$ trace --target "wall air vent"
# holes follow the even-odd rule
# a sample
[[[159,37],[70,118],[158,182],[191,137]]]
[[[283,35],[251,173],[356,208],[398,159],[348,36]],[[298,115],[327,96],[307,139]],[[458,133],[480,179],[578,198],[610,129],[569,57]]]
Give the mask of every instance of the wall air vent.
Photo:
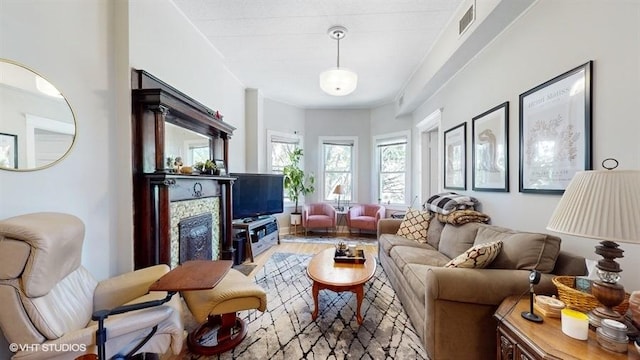
[[[462,35],[470,26],[473,22],[475,17],[474,5],[473,3],[460,19],[459,22],[459,35]]]

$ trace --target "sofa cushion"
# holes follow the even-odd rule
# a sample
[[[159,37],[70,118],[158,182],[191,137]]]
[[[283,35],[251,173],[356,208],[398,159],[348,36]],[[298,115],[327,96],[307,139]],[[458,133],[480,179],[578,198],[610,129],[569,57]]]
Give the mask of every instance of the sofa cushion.
[[[531,270],[535,269],[543,273],[550,273],[554,268],[557,257],[560,250],[560,238],[548,234],[521,232],[494,226],[486,225],[478,229],[475,244],[491,242],[501,239],[503,243],[501,251],[496,258],[489,266],[489,268],[504,269]]]
[[[439,244],[441,236],[441,234],[445,224],[441,222],[436,219],[432,212],[429,227],[427,231],[427,243],[437,249],[439,248]]]
[[[399,269],[402,271],[407,264],[418,264],[436,266],[441,267],[451,260],[434,249],[419,248],[408,246],[396,246],[391,249],[390,255],[391,259],[395,262]]]
[[[396,234],[422,243],[427,243],[427,230],[429,226],[429,220],[430,216],[429,212],[415,209],[409,209],[406,213],[404,218]]]
[[[476,223],[470,223],[460,226],[456,226],[449,224],[445,225],[441,235],[438,250],[451,259],[455,258],[474,245],[477,229],[482,224]]]
[[[502,241],[498,240],[490,243],[483,243],[475,245],[457,257],[448,262],[444,267],[453,268],[484,268],[492,262],[500,252],[502,245]]]
[[[429,245],[420,243],[414,240],[410,240],[404,237],[396,235],[390,234],[382,234],[378,240],[379,242],[378,246],[380,247],[381,251],[383,251],[387,254],[390,254],[391,249],[396,246],[404,246],[420,248],[425,248],[433,250],[437,250]]]
[[[426,282],[427,272],[432,266],[420,264],[408,264],[402,271],[403,277],[407,282],[410,288],[414,295],[419,301],[419,302],[423,307],[425,303],[426,289]]]

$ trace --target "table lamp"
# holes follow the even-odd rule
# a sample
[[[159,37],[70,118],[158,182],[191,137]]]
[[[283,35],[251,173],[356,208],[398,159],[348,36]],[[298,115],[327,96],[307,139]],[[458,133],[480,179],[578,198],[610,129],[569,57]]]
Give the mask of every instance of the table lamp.
[[[592,282],[591,293],[602,305],[588,313],[591,324],[598,327],[601,320],[607,318],[621,320],[622,316],[612,308],[622,303],[626,295],[624,288],[618,281],[622,270],[615,259],[623,257],[623,251],[616,242],[631,243],[640,243],[640,170],[617,170],[609,169],[598,171],[584,171],[576,173],[563,194],[549,222],[547,229],[556,232],[575,236],[602,240],[594,252],[603,257],[596,266],[599,280]]]
[[[340,206],[340,196],[346,192],[345,186],[339,184],[335,186],[332,192],[333,194],[337,194],[338,196],[338,198],[337,209],[341,211],[342,209]]]

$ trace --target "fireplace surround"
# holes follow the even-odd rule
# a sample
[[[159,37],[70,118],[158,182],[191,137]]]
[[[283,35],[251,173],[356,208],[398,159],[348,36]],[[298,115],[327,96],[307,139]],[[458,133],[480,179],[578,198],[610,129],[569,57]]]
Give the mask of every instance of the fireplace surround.
[[[136,269],[164,263],[174,267],[182,261],[189,260],[189,255],[183,256],[182,252],[194,250],[191,256],[204,256],[200,251],[201,244],[181,249],[179,239],[179,223],[182,219],[206,213],[211,215],[211,230],[198,227],[199,234],[211,239],[211,259],[233,259],[231,196],[232,176],[180,174],[167,165],[167,158],[175,154],[175,146],[170,150],[165,138],[165,128],[168,123],[199,135],[208,143],[209,159],[214,159],[228,169],[228,143],[235,128],[222,120],[218,112],[210,109],[143,70],[132,69],[132,110],[134,210],[134,265]]]

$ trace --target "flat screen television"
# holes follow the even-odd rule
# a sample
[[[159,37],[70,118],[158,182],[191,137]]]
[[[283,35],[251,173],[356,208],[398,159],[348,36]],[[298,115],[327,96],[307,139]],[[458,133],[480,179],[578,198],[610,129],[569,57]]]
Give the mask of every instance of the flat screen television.
[[[232,205],[233,219],[255,219],[263,216],[284,212],[283,201],[283,175],[279,174],[232,173],[231,176],[237,178],[234,182],[232,188]]]

